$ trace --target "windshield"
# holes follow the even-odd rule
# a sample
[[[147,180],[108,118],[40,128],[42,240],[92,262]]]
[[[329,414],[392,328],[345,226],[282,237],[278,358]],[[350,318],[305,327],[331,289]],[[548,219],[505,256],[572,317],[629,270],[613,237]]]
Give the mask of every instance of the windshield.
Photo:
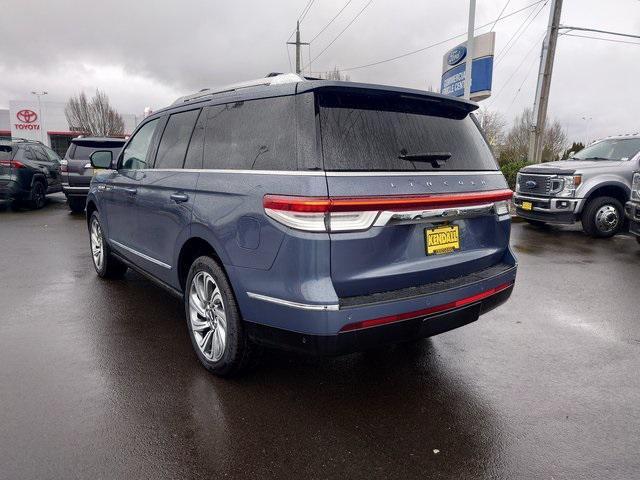
[[[324,92],[319,95],[319,112],[325,170],[334,171],[387,171],[438,170],[442,171],[465,170],[497,170],[497,165],[488,146],[475,122],[468,114],[455,111],[452,107],[430,99],[416,100],[388,95],[372,95],[341,92]]]
[[[585,148],[574,155],[571,159],[576,160],[627,160],[635,156],[640,150],[640,138],[631,138],[629,139],[618,139],[602,140]]]
[[[12,146],[8,145],[0,145],[0,160],[10,160],[12,157]]]

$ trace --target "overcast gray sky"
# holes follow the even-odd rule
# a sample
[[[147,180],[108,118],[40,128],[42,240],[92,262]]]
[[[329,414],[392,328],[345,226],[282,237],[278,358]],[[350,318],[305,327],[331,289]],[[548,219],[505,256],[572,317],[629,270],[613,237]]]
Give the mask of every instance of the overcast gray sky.
[[[91,93],[97,88],[104,89],[120,112],[140,114],[147,104],[155,109],[171,103],[177,96],[204,88],[264,76],[267,72],[291,70],[285,44],[308,0],[235,1],[191,0],[174,1],[132,0],[124,1],[2,0],[2,40],[0,44],[0,107],[6,108],[10,100],[28,98],[30,90],[48,90],[50,99],[63,101],[81,90]],[[640,45],[635,45],[564,36],[559,39],[549,107],[550,116],[559,119],[569,132],[569,140],[640,131],[640,119],[637,86],[640,81]],[[313,72],[334,68],[348,69],[402,54],[465,32],[469,0],[373,0],[357,19],[311,66]],[[503,113],[508,120],[533,102],[540,44],[548,19],[549,1],[494,68],[494,97],[480,103]],[[439,88],[443,52],[461,42],[463,38],[400,59],[371,67],[346,71],[352,80],[426,89],[430,85]],[[564,0],[562,24],[640,34],[640,0]],[[301,25],[303,41],[312,39],[345,4],[347,0],[315,0]],[[311,59],[322,51],[370,0],[352,0],[335,22],[311,43]],[[501,51],[530,13],[532,19],[544,2],[495,24],[497,53]],[[508,0],[478,0],[476,26],[496,19]],[[505,15],[535,2],[535,0],[509,0]],[[304,65],[309,62],[309,50],[304,50]],[[295,53],[290,46],[291,62]]]

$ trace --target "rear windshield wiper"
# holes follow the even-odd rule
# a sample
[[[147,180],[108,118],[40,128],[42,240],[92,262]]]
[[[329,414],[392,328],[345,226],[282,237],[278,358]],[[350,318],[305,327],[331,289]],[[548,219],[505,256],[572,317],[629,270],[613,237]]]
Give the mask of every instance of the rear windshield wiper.
[[[398,158],[404,160],[412,162],[430,162],[433,168],[439,168],[453,155],[448,152],[431,152],[409,153],[404,149],[402,149]]]

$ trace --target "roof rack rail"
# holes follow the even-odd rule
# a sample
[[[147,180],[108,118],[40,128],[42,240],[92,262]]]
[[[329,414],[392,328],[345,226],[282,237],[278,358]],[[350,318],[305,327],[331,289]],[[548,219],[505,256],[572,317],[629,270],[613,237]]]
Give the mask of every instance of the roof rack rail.
[[[12,136],[10,137],[12,141],[19,142],[24,143],[22,142],[39,143],[43,143],[38,140],[28,139],[20,137],[14,137]]]
[[[248,81],[229,85],[223,87],[212,89],[205,88],[196,93],[180,97],[173,102],[172,105],[183,103],[220,93],[236,91],[241,89],[262,86],[279,85],[291,83],[295,83],[305,81],[305,78],[295,73],[270,73],[267,77]]]

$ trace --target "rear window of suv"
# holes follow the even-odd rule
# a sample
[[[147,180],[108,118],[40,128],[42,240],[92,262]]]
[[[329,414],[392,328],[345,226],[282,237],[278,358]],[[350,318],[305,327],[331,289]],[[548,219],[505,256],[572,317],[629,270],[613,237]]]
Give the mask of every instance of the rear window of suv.
[[[13,150],[11,145],[0,145],[0,160],[9,160],[12,158]]]
[[[114,158],[116,158],[122,148],[124,140],[122,144],[118,145],[113,142],[95,142],[78,144],[80,143],[73,143],[70,149],[69,158],[74,159],[88,159],[93,152],[97,150],[107,150],[112,152]]]
[[[423,99],[394,94],[369,94],[332,91],[317,93],[325,171],[462,171],[497,170],[497,164],[474,119],[464,111],[456,109],[437,99]],[[440,158],[436,162],[434,156]]]

